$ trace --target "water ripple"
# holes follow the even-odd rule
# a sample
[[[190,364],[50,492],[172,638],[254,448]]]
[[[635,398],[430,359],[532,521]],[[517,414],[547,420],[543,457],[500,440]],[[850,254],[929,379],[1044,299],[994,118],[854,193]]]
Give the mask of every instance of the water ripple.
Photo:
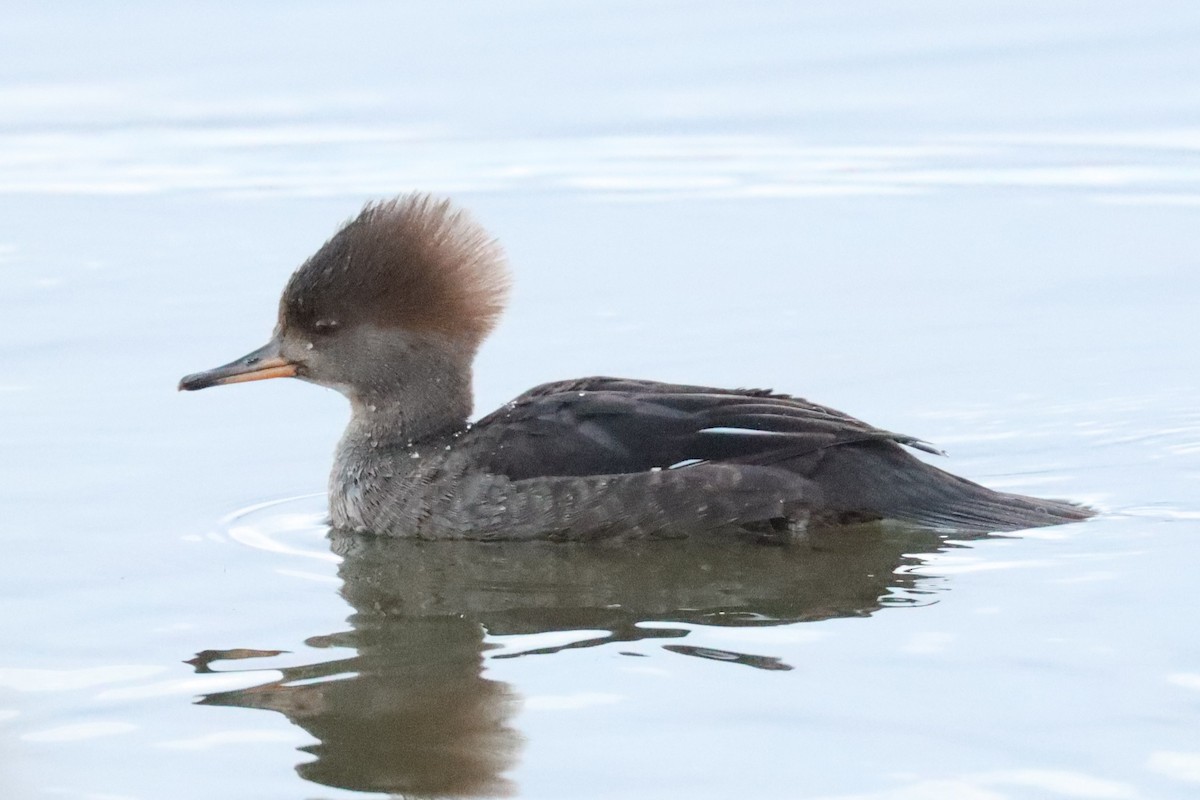
[[[323,505],[324,493],[317,493],[286,498],[258,503],[233,512],[221,520],[221,529],[233,540],[243,545],[278,554],[293,555],[335,563],[341,559],[330,551],[324,537],[327,530]],[[311,507],[321,503],[320,511]]]
[[[0,126],[0,193],[112,195],[185,191],[286,196],[390,194],[405,186],[447,191],[565,191],[616,198],[885,196],[979,189],[1075,192],[1104,203],[1188,205],[1200,203],[1200,130],[1174,129],[1106,133],[987,134],[853,145],[825,145],[794,136],[696,134],[562,136],[534,138],[475,137],[385,122],[345,124],[303,119],[234,122],[203,118],[146,121],[90,128],[51,123],[38,127]]]

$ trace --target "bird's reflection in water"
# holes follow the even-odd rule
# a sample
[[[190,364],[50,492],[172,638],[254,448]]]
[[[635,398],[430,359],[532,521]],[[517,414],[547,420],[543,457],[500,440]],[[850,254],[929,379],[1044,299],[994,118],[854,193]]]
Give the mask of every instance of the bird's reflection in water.
[[[482,675],[488,636],[569,631],[605,632],[570,644],[493,654],[492,658],[552,653],[564,649],[664,637],[669,652],[769,670],[787,670],[793,667],[770,653],[740,653],[684,644],[691,625],[774,626],[873,613],[886,605],[920,602],[919,576],[903,568],[920,563],[920,556],[952,545],[934,532],[867,524],[852,530],[816,535],[806,544],[780,547],[737,542],[673,541],[597,546],[519,543],[423,542],[332,534],[332,549],[344,558],[339,569],[344,597],[354,608],[349,631],[310,638],[308,645],[352,648],[354,657],[282,670],[282,679],[255,687],[206,695],[202,704],[270,709],[282,713],[320,742],[305,749],[316,758],[297,767],[302,777],[331,787],[419,796],[488,796],[511,794],[514,788],[504,775],[514,764],[522,739],[511,723],[520,702],[510,686]],[[210,671],[212,662],[272,654],[271,650],[202,652],[192,661],[199,671]]]

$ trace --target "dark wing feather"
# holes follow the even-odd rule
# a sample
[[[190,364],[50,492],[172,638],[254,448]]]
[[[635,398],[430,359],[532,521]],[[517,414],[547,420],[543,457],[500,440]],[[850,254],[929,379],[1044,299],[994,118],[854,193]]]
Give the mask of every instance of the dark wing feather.
[[[887,441],[905,444],[932,452],[939,451],[915,438],[884,431],[835,410],[766,390],[724,390],[705,387],[599,377],[552,383],[536,387],[476,424],[472,437],[481,458],[490,470],[517,480],[538,477],[598,475],[637,472],[697,461],[726,461],[764,463],[791,458],[833,446],[864,441]]]

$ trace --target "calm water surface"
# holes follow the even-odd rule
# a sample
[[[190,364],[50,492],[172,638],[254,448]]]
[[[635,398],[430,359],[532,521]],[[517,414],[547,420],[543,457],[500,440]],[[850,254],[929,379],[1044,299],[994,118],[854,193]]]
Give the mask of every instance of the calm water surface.
[[[515,796],[533,798],[1188,798],[1200,794],[1200,650],[1193,579],[1200,546],[1200,9],[1189,3],[895,3],[723,6],[611,4],[584,11],[528,1],[516,4],[297,5],[284,9],[13,4],[0,37],[0,366],[0,570],[0,797],[93,799]],[[285,276],[366,199],[418,188],[452,194],[505,242],[519,282],[511,310],[477,364],[480,412],[543,380],[602,373],[791,391],[945,447],[951,470],[996,487],[1091,502],[1105,513],[1081,525],[968,541],[898,526],[867,526],[793,548],[674,543],[594,547],[389,542],[326,538],[321,489],[346,410],[340,396],[291,381],[182,396],[178,376],[243,354],[266,338]]]

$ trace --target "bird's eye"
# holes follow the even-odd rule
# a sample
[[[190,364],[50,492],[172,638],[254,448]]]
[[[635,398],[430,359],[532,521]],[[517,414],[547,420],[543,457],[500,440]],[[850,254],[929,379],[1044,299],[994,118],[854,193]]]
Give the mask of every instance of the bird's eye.
[[[329,319],[321,319],[313,323],[313,329],[315,333],[325,335],[332,333],[339,327],[339,323],[335,320]]]

